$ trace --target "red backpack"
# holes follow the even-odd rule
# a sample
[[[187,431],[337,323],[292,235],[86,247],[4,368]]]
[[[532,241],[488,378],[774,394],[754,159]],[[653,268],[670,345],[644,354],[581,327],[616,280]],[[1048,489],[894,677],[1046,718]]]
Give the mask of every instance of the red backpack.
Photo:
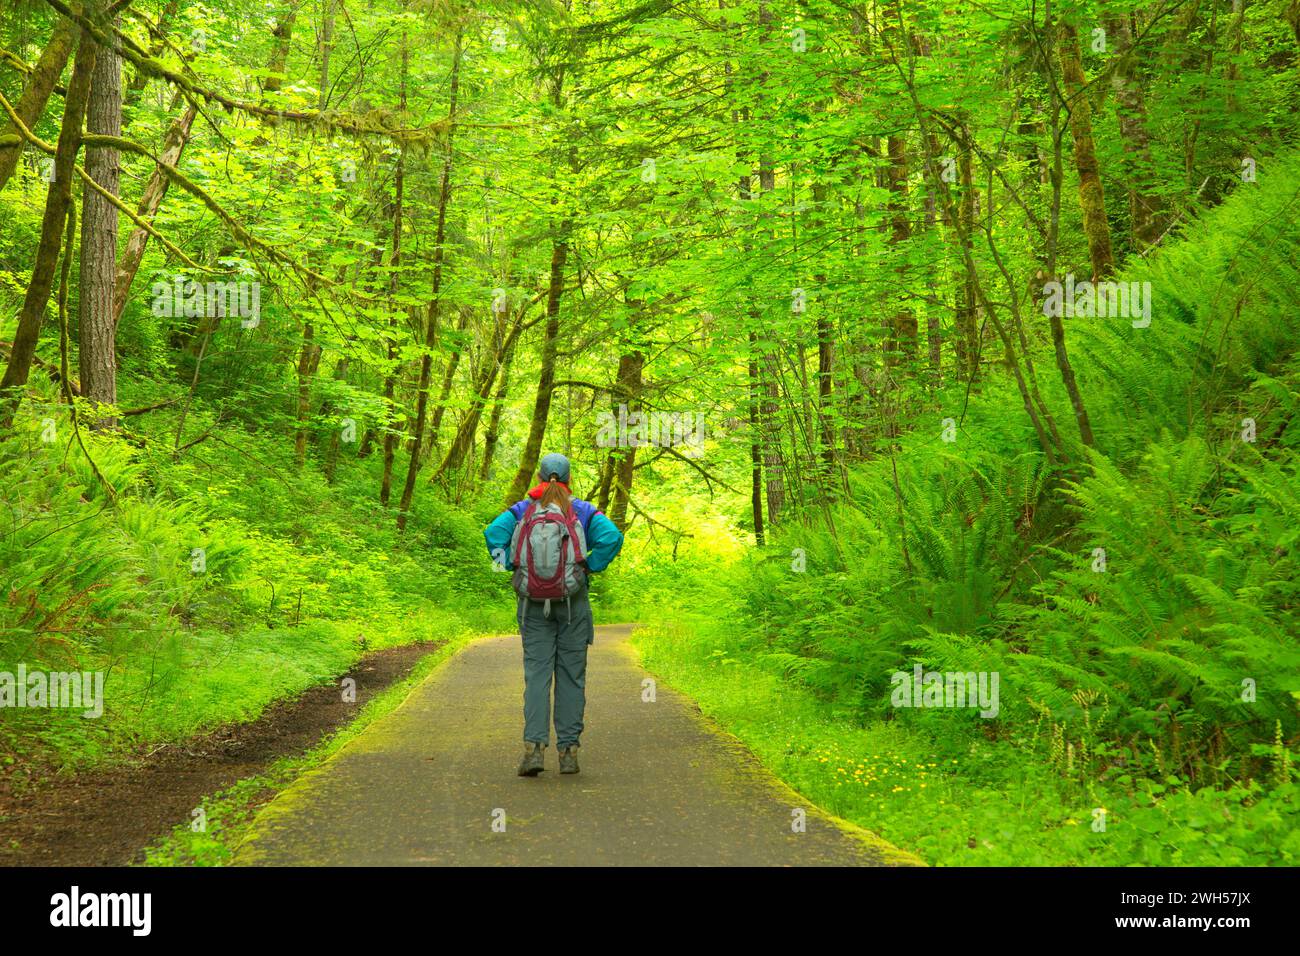
[[[511,545],[513,571],[512,584],[521,598],[547,601],[545,612],[549,613],[550,601],[568,598],[582,591],[586,585],[586,571],[581,563],[586,557],[585,538],[581,523],[571,508],[567,513],[557,505],[542,506],[532,501],[525,511],[513,534]]]

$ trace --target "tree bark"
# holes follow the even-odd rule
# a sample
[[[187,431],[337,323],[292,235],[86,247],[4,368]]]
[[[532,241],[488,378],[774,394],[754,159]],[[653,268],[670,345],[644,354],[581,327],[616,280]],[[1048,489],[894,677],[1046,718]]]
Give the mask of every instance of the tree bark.
[[[635,470],[636,446],[615,448],[612,454],[614,458],[612,500],[609,516],[616,526],[624,527]],[[642,379],[645,359],[644,353],[638,350],[623,354],[620,358],[616,381],[618,385],[615,401],[626,402],[630,410],[639,403],[643,383]],[[642,416],[647,413],[641,409]]]
[[[1057,367],[1069,397],[1083,443],[1089,447],[1095,447],[1095,441],[1088,414],[1078,386],[1066,346],[1064,329],[1061,317],[1057,310],[1048,310],[1053,312],[1048,318],[1051,331]]]
[[[498,348],[494,348],[484,367],[475,378],[471,406],[459,426],[455,436],[435,474],[435,481],[451,468],[463,463],[473,445],[483,410],[486,405],[497,376],[505,360],[505,356],[513,350],[517,338],[522,328],[522,315],[517,318],[505,339]]]
[[[500,425],[504,407],[509,391],[510,375],[514,350],[510,348],[504,356],[501,380],[494,397],[494,403],[484,441],[483,457],[479,474],[480,480],[484,482],[490,480],[493,461],[499,441]]]
[[[151,28],[151,41],[148,52],[151,57],[158,57],[166,47],[164,39],[169,32],[171,24],[179,9],[179,0],[169,0],[160,14],[156,28]],[[124,96],[124,106],[128,109],[134,108],[148,85],[151,78],[148,73],[137,69],[127,87]]]
[[[450,200],[454,156],[453,147],[454,122],[457,106],[460,67],[462,56],[462,35],[457,33],[451,74],[448,112],[449,124],[440,189],[435,240],[432,298],[426,332],[426,351],[422,357],[417,399],[417,417],[414,435],[409,443],[410,455],[407,474],[399,505],[398,530],[405,530],[420,465],[420,453],[428,412],[428,394],[432,373],[432,356],[441,301],[441,287],[445,258],[446,218]]]
[[[1106,214],[1104,192],[1100,175],[1092,126],[1092,113],[1086,89],[1087,82],[1082,68],[1080,43],[1077,30],[1073,25],[1062,23],[1060,31],[1058,53],[1069,113],[1069,125],[1074,145],[1075,164],[1079,179],[1079,196],[1085,234],[1087,239],[1094,281],[1102,280],[1114,271],[1114,262],[1109,225]]]
[[[1015,380],[1027,414],[1034,428],[1049,466],[1056,467],[1059,460],[1060,442],[1050,415],[1042,404],[1036,385],[1026,378],[1010,336],[983,287],[971,250],[970,236],[961,222],[961,217],[953,213],[953,204],[949,191],[933,168],[926,169],[931,188],[942,201],[946,221],[952,222],[956,241],[961,253],[965,269],[972,282],[975,298],[1002,341],[1007,364]],[[894,65],[904,83],[923,141],[929,138],[931,131],[926,109],[921,105],[909,68],[895,58]],[[1032,379],[1032,364],[1028,371]]]
[[[774,346],[763,354],[759,367],[762,389],[765,397],[762,407],[762,426],[763,460],[766,473],[766,485],[769,525],[778,523],[785,497],[784,474],[785,466],[780,427],[776,414],[779,409],[779,387],[777,381],[779,363]],[[759,195],[763,196],[775,190],[775,173],[774,162],[770,154],[761,151],[758,162]],[[759,0],[758,15],[761,33],[770,37],[773,18],[765,0]],[[760,99],[769,79],[767,71],[759,74],[759,93]],[[765,234],[771,236],[772,230],[764,229]]]
[[[0,384],[0,427],[9,428],[21,399],[21,391],[28,381],[43,319],[53,285],[69,207],[72,201],[72,183],[76,159],[81,143],[82,131],[98,47],[88,33],[82,30],[65,101],[63,121],[57,145],[54,167],[54,181],[49,185],[38,246],[32,273],[19,316],[9,361]]]
[[[50,40],[28,78],[22,93],[13,107],[27,129],[32,129],[43,115],[49,99],[77,43],[78,31],[72,20],[59,16],[54,24]],[[0,146],[0,191],[4,188],[16,169],[24,146],[20,142],[12,146]],[[0,127],[0,136],[18,133],[16,128],[6,115]]]
[[[559,330],[559,312],[568,252],[568,232],[570,225],[567,221],[561,224],[558,234],[553,241],[545,324],[541,352],[541,364],[533,413],[528,436],[519,466],[506,498],[507,506],[522,499],[530,484],[539,459],[548,419],[554,384]]]
[[[1134,73],[1132,62],[1133,37],[1128,14],[1123,13],[1105,18],[1106,28],[1115,40],[1117,63],[1112,75],[1112,87],[1116,99],[1118,124],[1128,164],[1130,215],[1134,245],[1139,251],[1147,249],[1158,240],[1163,231],[1163,199],[1156,190],[1156,173],[1151,153],[1144,91]]]
[[[908,275],[905,250],[911,235],[908,180],[909,175],[906,132],[899,132],[886,137],[887,166],[886,171],[886,185],[889,192],[889,242],[893,255],[893,266],[901,292],[906,286]],[[885,361],[887,368],[914,361],[918,345],[918,325],[915,311],[901,306],[891,315],[885,352]],[[881,12],[883,18],[882,35],[890,47],[896,47],[900,40],[898,23],[899,13],[897,0],[886,0]]]
[[[462,356],[461,350],[457,348],[452,351],[447,360],[439,393],[438,401],[433,412],[428,430],[428,442],[422,453],[431,452],[437,445],[442,421],[446,411]],[[456,328],[457,332],[464,332],[469,326],[469,310],[461,309]],[[436,345],[437,331],[436,325],[430,328],[429,342]],[[433,316],[430,321],[436,321],[437,316]]]
[[[336,473],[340,441],[340,431],[339,427],[332,427],[330,434],[330,438],[325,458],[324,471],[327,483],[333,484]],[[334,375],[334,379],[338,381],[346,381],[351,358],[345,354],[337,360]],[[323,418],[333,413],[333,405],[329,401],[322,405],[321,414]]]
[[[818,394],[817,412],[820,441],[820,457],[824,472],[828,476],[833,472],[836,460],[835,417],[833,389],[835,333],[828,304],[823,304],[817,309],[816,328],[818,355],[817,388]],[[814,240],[820,242],[826,223],[826,212],[831,193],[824,182],[818,180],[813,182],[814,214]],[[819,269],[813,280],[819,288],[825,288],[827,281],[824,269]]]
[[[973,279],[967,270],[963,270],[958,281],[958,306],[956,314],[957,334],[956,352],[960,378],[972,383],[978,376],[980,344],[977,320],[977,305]],[[957,213],[961,221],[962,241],[965,253],[971,254],[971,238],[974,228],[977,195],[973,179],[972,148],[968,132],[964,135],[958,160],[958,169],[961,191]]]
[[[763,495],[762,427],[760,397],[761,386],[757,353],[757,334],[751,330],[749,334],[749,353],[748,366],[749,388],[750,465],[751,479],[751,510],[756,542],[760,548],[765,544],[764,526]]]
[[[150,237],[146,230],[138,226],[132,230],[118,262],[113,303],[113,321],[115,326],[121,320],[130,292],[132,284],[142,262]],[[165,136],[161,159],[170,166],[177,167],[181,156],[188,142],[197,113],[195,106],[190,105],[174,120]],[[170,182],[168,176],[159,168],[155,168],[137,206],[137,215],[151,225],[166,195]]]
[[[83,393],[94,404],[116,405],[116,324],[114,310],[115,269],[118,231],[118,210],[108,199],[87,188],[84,195],[81,222],[81,254],[79,280],[79,368]],[[87,133],[120,137],[122,130],[121,58],[111,49],[100,48],[97,54],[86,118]],[[87,147],[85,167],[90,178],[115,198],[120,192],[119,150],[109,147]],[[116,420],[110,417],[98,417],[94,427],[112,427]]]
[[[603,464],[598,488],[597,503],[597,509],[603,512],[608,510],[611,489],[613,482],[613,477],[616,466],[616,459],[612,453],[606,456]]]
[[[381,506],[387,507],[390,503],[392,478],[397,441],[394,431],[398,349],[396,335],[396,319],[392,312],[395,308],[392,299],[398,287],[401,252],[406,149],[403,143],[399,148],[395,174],[395,195],[392,214],[391,271],[389,282],[389,301],[390,313],[386,355],[389,366],[385,373],[384,389],[387,411],[386,426],[383,439],[383,458],[380,497]],[[404,116],[407,104],[407,78],[409,63],[408,35],[403,31],[401,46],[400,105]]]
[[[887,181],[890,194],[889,204],[890,216],[890,243],[895,255],[895,270],[900,286],[905,286],[907,275],[904,250],[911,235],[909,215],[907,142],[904,135],[895,135],[887,137],[887,150],[888,156]],[[899,308],[891,318],[890,335],[886,350],[886,363],[891,366],[915,360],[918,342],[918,325],[915,313],[910,308]]]
[[[335,11],[335,0],[324,0],[324,6],[320,37],[320,77],[319,86],[318,109],[323,111],[328,108],[331,58],[334,41]]]
[[[760,376],[763,383],[762,424],[763,463],[766,479],[767,516],[769,524],[778,524],[785,502],[785,463],[779,416],[780,408],[779,366],[775,352],[770,351],[764,354],[760,367]]]
[[[263,92],[277,92],[282,89],[291,48],[292,36],[299,6],[295,3],[287,5],[277,18],[272,33],[274,40],[271,57],[268,63],[268,75],[263,84]]]
[[[307,422],[310,411],[310,384],[318,368],[322,353],[322,348],[314,342],[314,326],[310,321],[304,324],[303,340],[297,368],[297,388],[295,450],[295,463],[300,470],[305,463],[308,435]]]

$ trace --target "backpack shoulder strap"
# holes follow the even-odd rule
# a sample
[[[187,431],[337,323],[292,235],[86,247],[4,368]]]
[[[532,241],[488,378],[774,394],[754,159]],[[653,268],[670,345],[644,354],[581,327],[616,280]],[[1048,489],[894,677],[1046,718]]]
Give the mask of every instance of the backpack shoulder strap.
[[[515,546],[515,551],[512,562],[518,568],[519,561],[527,535],[527,525],[534,515],[536,502],[528,501],[519,519],[517,529],[519,533]]]
[[[585,560],[585,535],[580,517],[576,509],[571,507],[568,513],[564,515],[563,519],[568,531],[574,554],[575,561],[579,562]]]

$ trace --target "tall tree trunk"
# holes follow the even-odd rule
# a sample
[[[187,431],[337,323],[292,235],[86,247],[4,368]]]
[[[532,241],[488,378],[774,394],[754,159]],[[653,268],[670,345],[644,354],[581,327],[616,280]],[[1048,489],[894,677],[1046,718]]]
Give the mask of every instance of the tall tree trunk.
[[[964,268],[958,281],[958,305],[956,313],[957,334],[956,351],[960,377],[971,383],[978,377],[980,345],[977,318],[977,305],[973,277]],[[973,179],[972,145],[963,127],[963,139],[958,159],[958,169],[961,191],[958,209],[964,252],[969,255],[972,251],[971,238],[975,225],[977,195]]]
[[[825,475],[829,477],[833,473],[836,460],[835,418],[833,391],[835,332],[828,303],[823,303],[817,309],[816,328],[818,352],[817,388],[818,394],[817,416],[820,441],[820,457]],[[822,235],[825,229],[830,192],[825,182],[818,180],[813,183],[814,213],[814,242],[823,243]],[[818,288],[826,288],[827,280],[824,268],[819,268],[813,280]]]
[[[150,27],[151,41],[149,47],[149,56],[156,58],[166,49],[165,39],[179,10],[180,0],[169,0],[159,15],[156,27]],[[124,107],[129,110],[134,108],[150,82],[151,75],[137,68],[126,88],[124,95]]]
[[[459,426],[455,436],[435,474],[435,481],[451,468],[463,464],[473,445],[483,410],[489,398],[492,387],[508,353],[512,351],[522,327],[522,313],[516,320],[503,342],[485,360],[484,367],[475,378],[471,406]]]
[[[763,388],[759,357],[756,350],[758,346],[756,334],[751,332],[749,338],[751,352],[748,361],[749,385],[749,425],[751,433],[750,453],[751,489],[751,509],[757,545],[762,546],[764,542],[764,447],[765,428],[762,397]]]
[[[762,354],[759,369],[763,401],[761,410],[763,462],[766,479],[767,519],[770,524],[777,524],[784,506],[785,495],[784,460],[780,422],[778,418],[780,393],[778,381],[779,362],[774,345]],[[770,157],[764,155],[759,158],[759,179],[760,195],[773,191],[775,187],[775,171]]]
[[[283,10],[277,17],[272,33],[274,39],[271,56],[268,65],[268,75],[263,84],[263,92],[277,92],[282,89],[286,73],[299,3],[287,3]]]
[[[1228,32],[1231,38],[1229,42],[1229,52],[1224,74],[1226,90],[1225,105],[1227,114],[1234,115],[1239,111],[1239,88],[1241,76],[1238,64],[1244,41],[1247,0],[1233,0],[1234,16],[1228,28]]]
[[[886,170],[886,183],[889,194],[889,243],[893,256],[893,266],[900,290],[906,288],[909,271],[906,260],[906,248],[911,235],[908,180],[909,175],[906,132],[900,131],[888,136],[886,140],[887,165]],[[912,309],[901,305],[891,316],[885,352],[886,367],[892,367],[902,363],[910,364],[916,357],[918,342],[918,328],[917,317]],[[886,0],[882,9],[882,36],[891,48],[900,43],[898,0]],[[907,301],[901,294],[898,300]]]
[[[462,358],[462,351],[456,347],[448,356],[439,393],[439,398],[432,415],[428,432],[428,439],[424,452],[432,451],[437,445],[441,426],[453,388],[457,371]],[[469,326],[470,311],[462,308],[459,313],[456,329],[458,333],[463,333]],[[430,331],[429,340],[431,345],[437,342],[437,329],[435,325]],[[430,320],[435,322],[438,316],[433,315]]]
[[[113,310],[115,269],[118,231],[118,210],[108,199],[88,188],[84,194],[81,224],[79,291],[79,368],[83,395],[95,404],[116,405],[116,323]],[[111,49],[101,47],[97,54],[86,118],[87,133],[120,137],[122,130],[121,58]],[[115,198],[120,192],[119,150],[108,147],[87,147],[85,169],[91,179]],[[96,417],[95,427],[112,427],[116,420],[110,417]]]
[[[305,463],[308,435],[307,424],[310,412],[310,389],[311,381],[318,368],[322,353],[322,348],[314,342],[314,325],[307,321],[304,326],[303,339],[297,369],[297,388],[295,450],[295,461],[298,468],[302,468]]]
[[[1050,414],[1042,404],[1030,364],[1028,380],[1005,323],[1001,320],[983,287],[972,253],[969,234],[963,225],[960,216],[954,214],[952,198],[946,186],[933,168],[929,167],[926,172],[930,187],[941,200],[946,221],[953,222],[953,228],[965,269],[972,282],[976,300],[1003,343],[1007,365],[1015,380],[1027,414],[1033,426],[1049,466],[1056,467],[1060,459],[1060,441]],[[914,75],[910,61],[905,65],[895,58],[894,63],[905,86],[923,142],[928,140],[931,134],[928,112],[922,105],[912,79]],[[1014,298],[1011,303],[1013,311],[1016,307]]]
[[[821,446],[820,456],[828,473],[833,469],[836,461],[835,414],[833,393],[834,357],[834,330],[829,314],[819,313],[817,321],[818,353],[818,405]]]
[[[394,430],[396,422],[395,406],[396,400],[396,385],[398,374],[398,350],[396,336],[396,319],[390,316],[387,340],[386,356],[389,366],[384,378],[384,394],[387,411],[382,447],[382,472],[379,499],[382,506],[387,507],[390,503],[392,479],[396,453],[397,437]],[[402,161],[399,157],[399,168]]]
[[[933,272],[929,272],[926,278],[928,301],[926,312],[928,355],[931,380],[937,387],[942,381],[941,371],[943,335],[942,336],[938,286]],[[933,193],[927,190],[925,197],[926,208],[925,217],[926,230],[932,234],[937,231],[937,200]]]
[[[409,444],[410,454],[407,474],[399,505],[398,530],[405,529],[420,465],[420,451],[428,414],[428,394],[432,373],[432,350],[436,342],[437,323],[441,304],[441,286],[445,258],[446,218],[450,200],[454,155],[453,150],[454,122],[456,113],[459,85],[459,74],[462,56],[462,35],[457,33],[451,74],[448,113],[449,123],[440,189],[435,240],[432,298],[426,331],[426,351],[422,357],[417,398],[417,415],[415,431]]]
[[[569,248],[572,221],[566,204],[558,227],[553,235],[546,312],[547,321],[544,326],[538,383],[530,427],[519,465],[506,497],[506,504],[510,505],[520,500],[528,488],[539,459],[547,425],[554,384],[559,332],[559,315]],[[565,108],[565,68],[562,64],[552,77],[551,101],[558,114]],[[574,144],[570,141],[567,145],[567,160],[571,169],[578,171]],[[557,197],[552,203],[558,205],[561,200]],[[558,180],[552,183],[558,187]]]
[[[380,503],[385,507],[389,506],[397,440],[394,427],[395,421],[396,382],[399,368],[394,297],[398,288],[401,254],[406,147],[403,143],[399,148],[395,174],[395,197],[393,209],[391,272],[389,283],[389,302],[390,314],[386,353],[388,365],[385,376],[384,391],[387,418],[383,441],[383,452]],[[407,34],[403,32],[401,44],[400,103],[402,114],[406,114],[407,98],[407,77],[409,65],[409,47]]]
[[[60,15],[55,21],[50,39],[37,63],[29,75],[22,93],[14,107],[16,113],[28,129],[32,129],[43,115],[49,99],[77,42],[78,32],[74,22]],[[16,169],[23,149],[22,140],[11,146],[0,146],[0,191],[4,188]],[[6,135],[16,135],[18,131],[6,114],[0,126],[0,140]]]
[[[340,431],[339,427],[332,427],[330,433],[330,439],[325,459],[324,470],[327,483],[333,484],[336,472],[340,441]],[[350,361],[349,356],[345,354],[337,360],[334,375],[334,380],[346,382]],[[330,401],[322,404],[321,414],[325,419],[333,413],[334,407]]]
[[[751,330],[749,334],[748,384],[749,406],[751,494],[751,510],[756,542],[761,548],[765,543],[763,512],[763,472],[761,407],[760,403],[761,383],[757,353],[757,334]]]
[[[144,228],[136,226],[131,232],[118,262],[113,303],[113,321],[115,326],[121,320],[130,292],[132,284],[142,262],[150,236]],[[169,166],[176,167],[188,142],[197,111],[193,105],[187,105],[185,110],[172,122],[165,136],[161,159]],[[162,170],[156,166],[137,206],[137,215],[144,221],[152,224],[166,195],[170,180]],[[173,102],[174,107],[182,98],[178,95]]]
[[[1038,276],[1044,282],[1055,278],[1058,255],[1064,162],[1063,155],[1063,134],[1060,118],[1063,104],[1055,101],[1051,118],[1052,151],[1049,175],[1051,187],[1049,219],[1045,247],[1039,257],[1043,267]],[[1070,399],[1082,440],[1086,446],[1093,447],[1094,439],[1089,419],[1076,381],[1065,343],[1064,327],[1059,313],[1048,315],[1057,366]]]
[[[54,181],[49,185],[39,241],[31,277],[19,316],[9,361],[0,384],[0,427],[7,428],[11,425],[32,367],[41,326],[53,285],[69,207],[72,201],[72,182],[75,176],[74,166],[81,144],[82,131],[98,47],[89,34],[82,30],[64,108],[63,121],[57,145],[54,167]]]
[[[634,475],[637,446],[618,447],[611,453],[614,458],[612,500],[609,516],[616,526],[623,527],[625,523]],[[626,402],[630,412],[634,407],[644,415],[648,413],[638,407],[643,385],[642,379],[645,359],[644,353],[638,350],[623,354],[620,358],[616,381],[618,386],[615,401]]]
[[[763,382],[762,424],[763,462],[766,475],[767,516],[770,524],[778,524],[785,505],[785,463],[779,414],[781,409],[778,360],[775,352],[764,353],[760,367],[760,376]]]
[[[1204,36],[1192,38],[1201,21],[1200,10],[1201,2],[1184,3],[1184,14],[1178,18],[1166,39],[1166,47],[1172,54],[1180,60],[1180,66],[1183,71],[1200,75],[1199,91],[1203,97],[1206,93],[1206,79],[1213,74],[1214,59],[1218,45],[1218,18],[1220,3],[1212,0],[1208,19],[1204,24]],[[1203,111],[1195,110],[1183,120],[1183,161],[1188,190],[1195,189],[1198,176],[1196,157],[1199,134],[1203,118]]]
[[[530,484],[539,459],[548,419],[554,384],[559,331],[559,312],[568,253],[568,232],[571,224],[565,220],[553,242],[546,313],[547,319],[544,328],[538,384],[530,428],[520,463],[506,498],[507,506],[522,499]]]
[[[887,169],[887,181],[890,194],[889,204],[890,216],[890,245],[894,250],[896,274],[901,288],[906,286],[907,272],[905,247],[911,235],[908,187],[908,162],[906,137],[900,134],[887,137],[887,150],[889,162]],[[918,323],[913,309],[902,307],[893,314],[889,331],[889,339],[886,349],[886,364],[892,366],[901,362],[910,363],[916,356],[918,341]]]
[[[608,510],[613,478],[617,462],[615,456],[611,453],[606,455],[602,468],[598,489],[597,502],[597,509],[603,512]]]
[[[774,346],[764,353],[759,365],[764,401],[762,407],[762,435],[769,523],[777,524],[785,501],[784,471],[785,465],[780,424],[777,418],[780,394],[778,381],[779,362]],[[775,188],[775,170],[773,157],[768,152],[760,152],[758,163],[759,197],[771,193]],[[773,17],[765,0],[759,0],[758,17],[761,32],[766,38],[772,31]],[[758,96],[762,102],[770,75],[764,70],[758,77]],[[775,231],[765,224],[760,232],[771,238]],[[761,216],[766,219],[767,213],[762,211]]]
[[[777,354],[773,351],[765,351],[757,363],[761,397],[759,440],[761,444],[763,472],[765,479],[768,525],[778,525],[785,502],[785,460],[781,434],[779,368]]]
[[[751,510],[756,543],[760,547],[764,545],[764,533],[762,455],[762,425],[759,396],[761,387],[758,363],[758,336],[752,325],[748,332],[748,422],[750,434]],[[748,171],[748,159],[742,146],[738,142],[736,150],[737,161],[745,170],[737,180],[737,196],[744,204],[753,199],[752,175]],[[732,109],[732,124],[738,131],[749,118],[749,106],[737,106]],[[734,86],[732,64],[728,60],[725,64],[726,85],[729,95]],[[602,488],[602,506],[614,464],[611,456]],[[751,323],[758,324],[751,302],[750,311]],[[747,255],[751,249],[747,240],[743,245]],[[725,0],[719,0],[720,9],[726,9]]]
[[[1047,310],[1054,313],[1048,316],[1057,367],[1069,397],[1083,443],[1089,447],[1095,447],[1095,441],[1084,401],[1078,386],[1066,346],[1064,329],[1061,317],[1058,310]]]
[[[1085,234],[1087,239],[1094,281],[1102,280],[1113,272],[1114,262],[1109,225],[1106,214],[1104,192],[1100,175],[1092,127],[1092,113],[1087,91],[1087,81],[1082,68],[1080,43],[1077,30],[1073,25],[1062,22],[1058,44],[1060,66],[1069,112],[1069,125],[1074,145],[1075,164],[1079,179],[1079,195]]]
[[[509,349],[503,358],[501,379],[494,397],[494,403],[484,441],[483,457],[479,473],[480,480],[484,482],[490,480],[493,462],[499,441],[501,419],[509,391],[510,375],[514,353],[514,349]]]
[[[318,109],[324,111],[328,108],[331,58],[334,41],[335,13],[335,0],[323,0],[324,6],[320,36],[320,71]]]
[[[1163,230],[1163,199],[1156,190],[1157,177],[1151,153],[1144,92],[1133,68],[1133,37],[1128,13],[1119,13],[1105,18],[1106,28],[1115,41],[1116,64],[1112,74],[1112,88],[1115,95],[1119,128],[1128,164],[1130,217],[1135,248],[1140,251],[1148,248],[1158,240]]]

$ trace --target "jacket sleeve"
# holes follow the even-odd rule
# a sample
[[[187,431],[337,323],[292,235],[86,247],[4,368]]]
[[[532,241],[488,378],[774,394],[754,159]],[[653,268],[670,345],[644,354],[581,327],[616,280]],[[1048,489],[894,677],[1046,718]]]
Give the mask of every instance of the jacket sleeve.
[[[484,536],[488,552],[494,563],[499,563],[508,571],[512,571],[513,567],[510,561],[510,543],[517,521],[515,516],[511,510],[506,510],[489,524],[484,531]]]
[[[588,552],[585,563],[590,572],[604,571],[620,552],[625,537],[609,518],[598,512],[592,516],[587,533]]]

